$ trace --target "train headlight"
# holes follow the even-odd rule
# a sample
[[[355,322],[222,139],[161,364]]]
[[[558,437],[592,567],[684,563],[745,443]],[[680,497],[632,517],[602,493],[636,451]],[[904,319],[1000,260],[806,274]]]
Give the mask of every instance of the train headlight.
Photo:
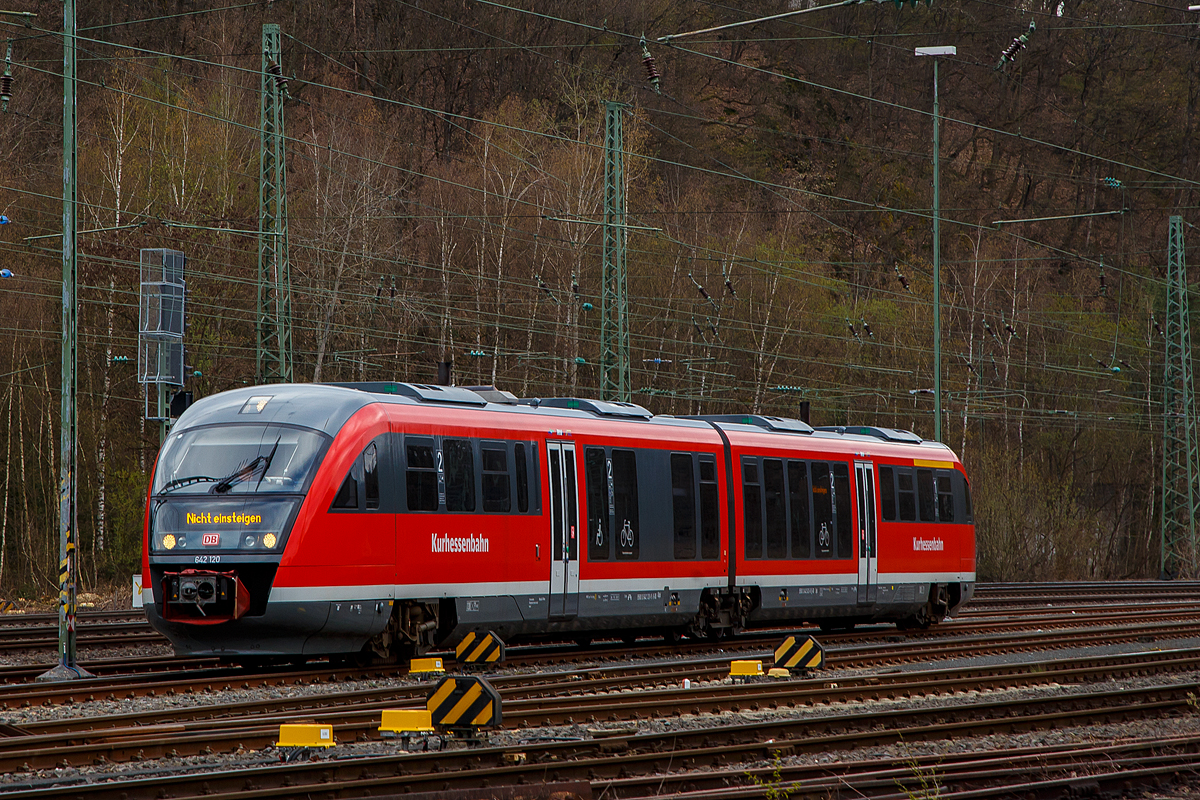
[[[274,533],[268,533],[263,536],[262,541],[263,545],[267,548],[273,548],[276,544],[278,540]]]
[[[170,550],[176,546],[176,539],[174,535],[169,533],[164,535],[161,542],[163,548]]]
[[[257,537],[251,534],[250,535],[246,535],[243,542],[243,546],[247,548],[251,548],[255,546],[257,542]]]

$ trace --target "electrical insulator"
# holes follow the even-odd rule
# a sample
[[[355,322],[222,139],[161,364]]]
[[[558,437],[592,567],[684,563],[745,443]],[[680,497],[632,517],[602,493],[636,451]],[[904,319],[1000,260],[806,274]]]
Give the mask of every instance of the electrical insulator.
[[[5,113],[7,110],[7,105],[11,99],[12,83],[11,63],[12,57],[12,40],[7,43],[4,72],[0,79],[0,107]]]
[[[282,68],[279,64],[272,60],[268,64],[268,73],[273,76],[277,89],[282,96],[288,97],[288,81],[287,77],[283,75]]]
[[[642,54],[642,61],[646,74],[647,79],[657,94],[661,94],[660,83],[660,75],[656,67],[655,61],[648,49],[644,35],[640,39]]]
[[[1007,63],[1013,59],[1015,55],[1025,48],[1029,40],[1030,36],[1034,31],[1036,26],[1035,21],[1031,20],[1028,31],[1013,40],[1011,44],[1003,51],[994,69],[999,70]]]

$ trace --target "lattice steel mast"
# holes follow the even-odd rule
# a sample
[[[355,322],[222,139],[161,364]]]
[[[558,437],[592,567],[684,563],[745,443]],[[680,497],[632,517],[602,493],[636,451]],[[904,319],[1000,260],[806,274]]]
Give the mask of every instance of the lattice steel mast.
[[[609,100],[606,105],[605,150],[605,195],[603,237],[603,264],[601,310],[601,365],[600,396],[602,400],[630,402],[631,396],[626,284],[626,241],[622,114],[625,106],[621,103]]]
[[[288,221],[286,195],[286,166],[283,104],[287,93],[287,83],[281,68],[281,34],[278,24],[264,24],[262,31],[262,59],[261,76],[259,245],[258,276],[256,378],[259,383],[293,381],[292,324],[292,301],[288,247]]]
[[[1166,340],[1163,413],[1164,423],[1161,521],[1161,577],[1195,577],[1197,573],[1196,521],[1200,492],[1197,488],[1198,469],[1196,427],[1188,309],[1187,286],[1182,221],[1180,215],[1169,218],[1166,310],[1164,323]]]

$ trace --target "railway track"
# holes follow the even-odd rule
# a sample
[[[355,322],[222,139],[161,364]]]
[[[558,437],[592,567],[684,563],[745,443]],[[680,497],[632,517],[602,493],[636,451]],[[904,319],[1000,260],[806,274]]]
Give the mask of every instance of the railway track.
[[[830,666],[876,670],[863,675],[730,686],[719,681],[728,671],[728,656],[535,675],[503,674],[490,679],[504,697],[506,717],[519,728],[579,723],[594,724],[832,705],[987,692],[1055,683],[1089,683],[1118,676],[1159,675],[1200,670],[1200,650],[1152,651],[1102,658],[1065,660],[953,670],[882,671],[887,664],[929,659],[928,644],[918,640],[885,648],[849,647],[829,653]],[[330,692],[264,701],[218,702],[146,712],[89,716],[9,726],[0,740],[0,771],[14,771],[263,748],[275,740],[279,724],[303,719],[330,722],[343,742],[376,738],[381,709],[422,705],[429,686],[412,683],[397,687]],[[310,675],[286,674],[248,678],[242,685],[204,675],[183,676],[179,693],[223,691],[302,683]],[[998,644],[985,637],[959,643],[959,653],[1046,649],[1051,632]],[[16,703],[23,688],[26,707],[54,688],[42,685],[7,689],[4,703]],[[1140,638],[1147,628],[1132,630],[1089,630],[1087,641]],[[175,696],[176,688],[163,684],[148,689],[137,679],[128,684],[130,694]],[[96,698],[118,700],[122,690],[113,685],[109,695]],[[684,678],[695,682],[695,688],[679,689]],[[1180,631],[1164,626],[1159,633],[1172,636]]]
[[[1032,623],[1010,620],[900,634],[888,626],[858,634],[818,634],[828,649],[827,661],[832,666],[876,667],[933,658],[965,657],[987,652],[1022,652],[1051,650],[1081,643],[1077,629],[1087,625],[1089,643],[1109,644],[1150,639],[1184,638],[1200,634],[1197,607],[1163,604],[1134,615],[1121,612],[1086,615],[1037,616]],[[151,660],[123,659],[86,664],[98,677],[89,681],[45,684],[30,682],[46,668],[41,666],[0,669],[0,710],[24,707],[232,690],[239,688],[387,679],[405,674],[403,669],[387,665],[354,669],[334,668],[324,662],[267,671],[222,667],[216,659],[182,659],[160,658]],[[674,644],[641,643],[635,651],[640,658],[704,657],[721,652],[712,662],[726,665],[732,656],[771,658],[771,652],[787,632],[777,631],[740,637],[716,647],[706,642]],[[518,649],[509,657],[508,668],[555,666],[580,660],[625,663],[631,653],[629,646],[580,648],[574,645]],[[455,664],[448,653],[446,663],[452,670]]]
[[[1143,719],[1187,718],[1200,688],[1190,676],[1200,674],[1200,645],[1156,651],[1155,642],[1200,639],[1200,583],[1176,595],[1145,596],[1133,591],[1094,591],[1105,600],[1091,605],[1066,591],[1031,601],[1008,589],[971,607],[958,618],[927,631],[899,633],[891,625],[823,635],[830,671],[820,677],[735,685],[722,681],[732,657],[768,657],[781,633],[761,632],[728,642],[672,645],[645,639],[633,645],[511,647],[509,669],[489,679],[503,695],[507,732],[500,739],[526,738],[514,745],[404,754],[377,740],[380,709],[421,705],[430,685],[396,681],[395,667],[351,670],[323,664],[254,673],[221,666],[213,660],[119,659],[104,662],[100,679],[62,686],[26,683],[39,668],[0,668],[0,771],[21,776],[0,785],[0,794],[15,797],[285,797],[311,793],[344,798],[420,791],[452,791],[483,785],[510,787],[569,780],[609,799],[687,792],[689,798],[764,797],[768,788],[786,783],[792,797],[825,797],[840,793],[873,797],[911,797],[933,778],[946,795],[1008,796],[1022,775],[1021,795],[1040,797],[1165,781],[1200,764],[1200,739],[1125,741],[1111,747],[1030,747],[1025,762],[986,753],[907,758],[893,764],[842,758],[836,765],[801,763],[811,753],[853,752],[868,748]],[[347,747],[314,763],[279,764],[271,746],[282,722],[327,721]],[[1070,659],[1026,655],[1024,663],[932,668],[914,665],[1000,653],[1052,654],[1064,648],[1119,646],[1136,651]],[[15,721],[11,714],[59,704],[79,706],[85,715]],[[105,773],[117,762],[127,774],[101,786],[79,768]],[[1111,689],[1112,677],[1148,679],[1160,685]],[[164,701],[157,707],[120,711],[133,697]],[[242,763],[230,770],[210,762],[239,751]],[[560,668],[583,659],[603,666]],[[273,693],[286,696],[250,699],[245,695]]]
[[[1130,606],[1156,601],[1173,602],[1200,601],[1200,581],[1130,581],[1110,583],[995,583],[978,585],[974,599],[963,611],[961,619],[970,619],[979,615],[992,615],[1003,609],[1014,608],[1027,609],[1032,606],[1062,607],[1069,604],[1081,609],[1123,604]],[[82,647],[132,645],[148,643],[166,644],[166,640],[150,628],[143,613],[138,610],[118,611],[83,611],[78,614],[77,643]],[[31,650],[53,650],[57,647],[58,614],[44,613],[0,614],[0,652]]]
[[[617,781],[654,776],[661,780],[673,768],[690,775],[700,769],[719,769],[784,755],[821,754],[903,743],[1116,722],[1185,713],[1200,684],[1185,681],[1173,685],[1136,689],[1086,691],[1052,697],[949,703],[931,707],[859,711],[812,716],[765,715],[762,719],[695,728],[664,726],[570,741],[525,741],[512,746],[429,753],[397,753],[253,767],[123,781],[116,784],[77,786],[56,778],[53,785],[14,787],[5,795],[15,798],[52,797],[73,798],[236,796],[240,798],[276,797],[330,790],[335,797],[357,797],[369,793],[446,790],[567,780],[583,781],[615,798],[612,787]],[[119,747],[143,747],[143,756],[149,756],[152,739],[142,736]],[[185,732],[174,732],[173,739],[187,738]]]

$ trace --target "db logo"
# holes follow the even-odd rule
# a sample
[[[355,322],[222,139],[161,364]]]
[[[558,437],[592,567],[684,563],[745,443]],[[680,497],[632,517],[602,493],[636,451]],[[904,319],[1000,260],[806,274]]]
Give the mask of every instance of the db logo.
[[[216,533],[204,533],[202,539],[202,544],[205,546],[216,546],[220,544],[220,534]]]

